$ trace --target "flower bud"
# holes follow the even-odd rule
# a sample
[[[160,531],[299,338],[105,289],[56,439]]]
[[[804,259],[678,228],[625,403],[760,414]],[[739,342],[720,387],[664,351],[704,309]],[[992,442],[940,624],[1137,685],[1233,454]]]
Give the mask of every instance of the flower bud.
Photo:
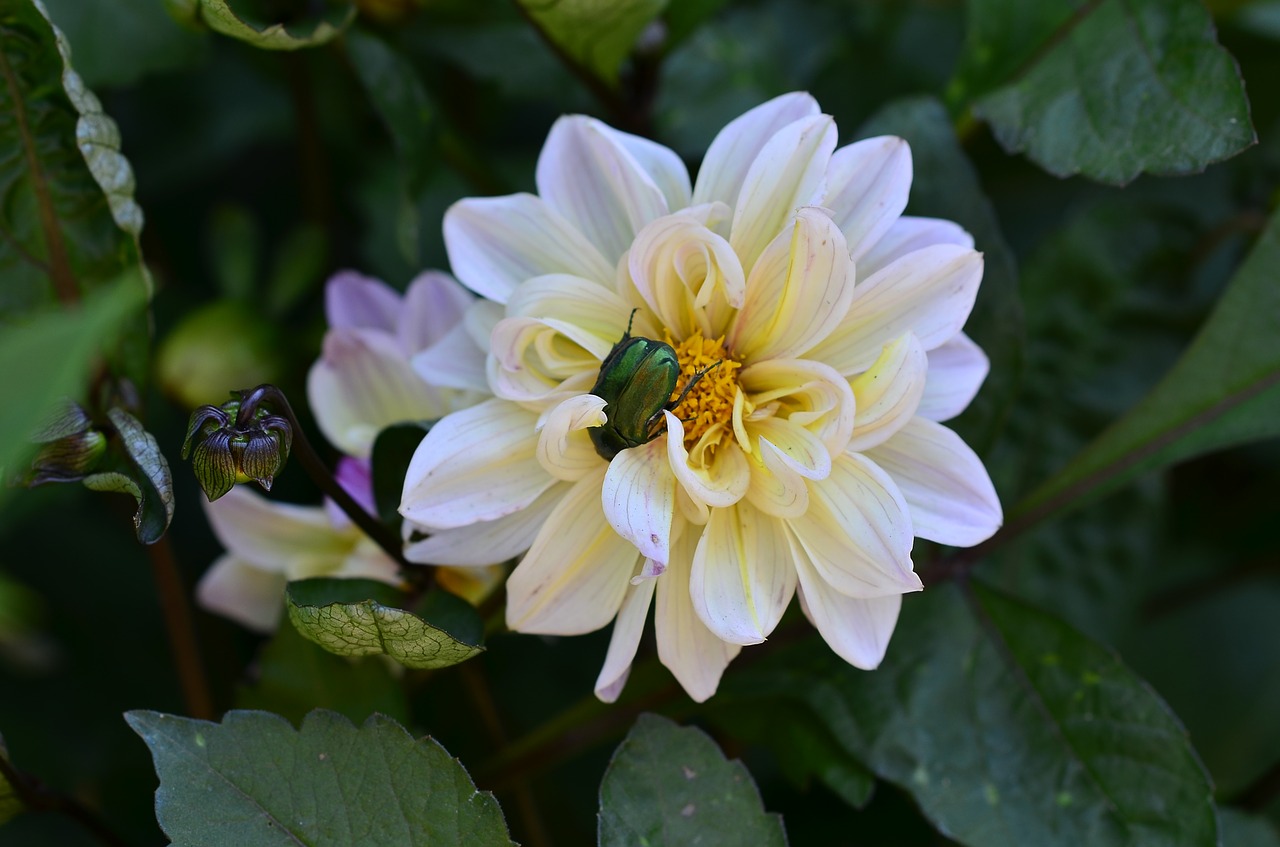
[[[41,446],[32,462],[28,484],[32,486],[53,482],[73,482],[83,478],[92,471],[106,451],[107,440],[104,434],[93,427],[92,421],[81,407],[66,399],[32,436],[32,440]]]
[[[241,406],[248,392],[240,392],[240,398],[229,401],[221,406],[203,406],[193,411],[182,449],[182,458],[191,457],[193,469],[207,498],[212,502],[227,493],[238,482],[254,481],[269,491],[275,478],[286,464],[292,444],[292,431],[288,421],[261,407],[246,409]]]

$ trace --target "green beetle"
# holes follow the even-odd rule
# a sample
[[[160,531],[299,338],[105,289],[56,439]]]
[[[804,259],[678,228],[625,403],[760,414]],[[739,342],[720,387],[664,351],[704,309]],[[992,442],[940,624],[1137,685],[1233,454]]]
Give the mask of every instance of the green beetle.
[[[598,377],[591,393],[605,400],[608,420],[603,426],[589,428],[589,434],[598,454],[609,461],[622,450],[647,443],[661,434],[662,413],[677,408],[688,393],[718,362],[694,375],[676,399],[670,400],[682,369],[673,346],[664,342],[630,335],[631,320],[627,329],[602,362]]]

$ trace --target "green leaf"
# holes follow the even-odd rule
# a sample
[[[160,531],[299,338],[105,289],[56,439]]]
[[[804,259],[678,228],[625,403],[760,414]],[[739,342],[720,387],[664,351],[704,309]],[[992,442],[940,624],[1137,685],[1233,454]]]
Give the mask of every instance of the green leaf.
[[[421,263],[416,200],[425,188],[432,163],[436,157],[432,135],[432,106],[427,93],[412,65],[385,42],[363,31],[353,29],[344,40],[355,71],[369,99],[389,133],[395,148],[401,171],[400,187],[402,194],[397,232],[397,242],[407,261],[415,266]]]
[[[600,847],[620,847],[640,844],[652,847],[682,847],[695,844],[704,847],[750,845],[754,847],[785,846],[787,841],[780,816],[765,813],[757,788],[746,768],[738,761],[727,761],[713,740],[697,728],[679,726],[660,716],[644,713],[615,752],[601,784],[598,841]]]
[[[371,455],[371,472],[375,504],[380,520],[394,527],[398,527],[402,520],[398,510],[407,470],[414,453],[429,429],[428,425],[417,423],[401,423],[392,425],[380,431],[373,445]]]
[[[106,414],[115,428],[126,462],[118,475],[128,480],[127,491],[137,499],[138,507],[134,517],[135,530],[139,541],[144,544],[154,543],[163,535],[172,519],[174,510],[173,484],[169,466],[154,437],[131,415],[119,408],[111,408]],[[98,474],[85,479],[86,486],[96,490],[121,490],[90,483]]]
[[[2,825],[22,812],[24,808],[15,788],[1,772],[0,775],[0,825]],[[0,737],[0,758],[7,763],[9,760],[7,748],[2,735]]]
[[[1109,491],[1147,471],[1203,453],[1280,434],[1280,346],[1275,343],[1276,315],[1280,313],[1280,286],[1275,285],[1275,269],[1280,266],[1280,214],[1273,217],[1192,344],[1160,383],[1137,405],[1017,507],[1011,517],[1030,522]]]
[[[813,642],[769,658],[766,665],[728,676],[721,692],[750,709],[759,698],[794,697],[808,704],[843,746],[880,776],[910,791],[924,813],[946,837],[974,847],[1063,847],[1124,845],[1210,847],[1218,842],[1211,786],[1182,728],[1164,703],[1112,653],[1054,618],[980,585],[942,584],[908,599],[885,662],[874,673],[859,672]]]
[[[983,453],[993,444],[1012,405],[1022,371],[1025,341],[1023,312],[1018,293],[1017,271],[1013,256],[1001,232],[992,205],[983,192],[973,168],[958,143],[943,106],[931,97],[900,99],[880,110],[856,132],[859,138],[893,133],[906,139],[911,147],[914,175],[907,214],[945,218],[958,223],[974,236],[975,247],[985,255],[984,276],[973,312],[964,331],[980,345],[991,361],[990,374],[978,396],[960,418],[950,423],[975,450]]]
[[[478,792],[464,769],[433,738],[413,739],[401,726],[385,716],[373,715],[359,729],[337,713],[315,710],[297,730],[277,714],[251,711],[229,711],[220,724],[145,711],[126,712],[125,719],[150,747],[161,783],[156,795],[156,816],[162,828],[176,847],[252,847],[299,844],[359,844],[363,847],[425,847],[511,845],[502,814],[492,794]]]
[[[1280,833],[1272,823],[1264,817],[1245,813],[1235,809],[1225,808],[1220,810],[1220,817],[1222,837],[1222,847],[1280,847]]]
[[[376,658],[352,659],[332,655],[306,639],[293,626],[282,626],[258,655],[255,681],[237,689],[236,708],[261,709],[278,713],[290,721],[299,722],[314,708],[324,708],[336,711],[354,722],[361,722],[377,711],[401,722],[408,720],[408,707],[403,688],[384,661]]]
[[[551,4],[540,0],[517,0],[522,9],[546,34],[549,39],[570,58],[612,86],[617,85],[621,64],[631,51],[639,35],[666,8],[667,0],[559,0]]]
[[[1055,176],[1081,173],[1106,183],[1124,184],[1141,173],[1169,175],[1197,172],[1209,164],[1237,154],[1256,140],[1240,75],[1234,60],[1217,42],[1211,16],[1197,0],[1106,0],[1084,4],[1069,0],[1026,3],[1015,0],[970,0],[967,47],[961,70],[950,91],[953,102],[971,102],[975,116],[988,122],[1004,148],[1023,153]]]
[[[396,606],[403,600],[401,593],[384,583],[365,579],[316,578],[289,583],[286,598],[289,619],[302,635],[332,653],[343,656],[363,656],[384,654],[409,668],[420,669],[447,667],[468,660],[484,650],[483,646],[463,641],[412,613]]]
[[[45,310],[0,333],[0,373],[6,374],[6,398],[0,405],[0,468],[17,469],[36,446],[27,439],[55,405],[65,396],[82,397],[92,371],[95,357],[112,345],[125,326],[145,302],[144,287],[136,274],[127,276],[91,295],[78,308]],[[8,489],[0,485],[0,500]]]
[[[5,201],[0,208],[0,275],[6,282],[0,289],[0,322],[9,323],[18,316],[51,303],[73,304],[132,269],[141,269],[139,278],[149,291],[150,280],[141,264],[138,240],[144,217],[133,196],[134,180],[128,161],[120,154],[120,131],[71,66],[66,40],[49,22],[42,8],[27,0],[13,0],[0,8],[0,118],[0,185],[5,186]],[[142,302],[135,304],[135,328],[125,336],[119,368],[139,386],[145,383],[149,331]]]
[[[199,0],[198,17],[212,30],[262,49],[275,50],[295,50],[323,45],[336,37],[355,19],[356,7],[348,3],[327,3],[324,13],[302,25],[265,22],[233,10],[232,6],[240,7],[243,3],[230,3],[226,0]]]

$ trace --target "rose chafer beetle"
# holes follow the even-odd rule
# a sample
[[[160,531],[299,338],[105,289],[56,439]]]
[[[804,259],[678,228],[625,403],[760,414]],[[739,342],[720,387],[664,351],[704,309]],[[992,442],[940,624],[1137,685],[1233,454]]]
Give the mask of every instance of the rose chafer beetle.
[[[670,399],[682,370],[675,349],[665,342],[631,335],[631,324],[635,314],[633,310],[627,329],[602,362],[598,377],[591,393],[606,401],[607,422],[588,431],[597,452],[608,461],[621,451],[647,443],[662,433],[662,412],[676,409],[690,391],[718,362],[695,374],[676,399]]]

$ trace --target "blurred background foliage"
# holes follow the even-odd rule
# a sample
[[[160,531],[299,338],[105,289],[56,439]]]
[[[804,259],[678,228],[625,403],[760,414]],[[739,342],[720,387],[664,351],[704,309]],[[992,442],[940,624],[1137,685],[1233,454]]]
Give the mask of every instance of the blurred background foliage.
[[[597,22],[556,21],[575,4],[522,7],[507,0],[360,0],[357,8],[308,0],[233,2],[219,24],[193,0],[42,0],[71,47],[72,64],[118,124],[146,220],[139,245],[154,281],[154,364],[137,378],[148,427],[173,465],[176,509],[168,541],[189,587],[221,550],[207,527],[190,469],[175,462],[190,407],[267,380],[298,399],[324,329],[320,289],[333,270],[352,267],[401,288],[423,268],[447,268],[439,222],[459,197],[533,190],[534,163],[549,126],[559,114],[582,111],[668,144],[694,166],[725,122],[773,95],[805,88],[837,119],[842,144],[875,131],[898,131],[914,141],[917,179],[910,210],[958,218],[988,255],[978,334],[996,364],[989,385],[956,427],[983,453],[1008,511],[1148,393],[1188,346],[1276,207],[1280,182],[1280,2],[1209,2],[1218,39],[1238,64],[1259,143],[1203,172],[1174,177],[1137,175],[1201,169],[1172,163],[1164,150],[1119,149],[1102,139],[1065,152],[1042,146],[1070,128],[1031,113],[1065,72],[1038,29],[1060,4],[981,0],[627,0]],[[531,844],[590,844],[596,831],[597,791],[609,754],[642,708],[708,727],[728,755],[742,757],[794,845],[932,845],[983,842],[921,794],[873,778],[863,766],[891,753],[840,748],[826,705],[769,694],[789,660],[827,650],[807,629],[784,626],[774,644],[731,665],[721,695],[697,708],[650,666],[637,668],[622,707],[604,707],[589,696],[608,633],[570,639],[495,636],[479,659],[452,669],[397,674],[372,658],[355,663],[326,654],[287,626],[266,642],[217,617],[196,615],[215,708],[268,708],[296,722],[319,705],[361,721],[375,709],[441,741],[502,804],[515,839]],[[1280,447],[1273,438],[1211,454],[1150,474],[1039,527],[978,565],[977,575],[1113,649],[1180,717],[1214,784],[1225,847],[1276,847],[1280,791]],[[129,507],[74,486],[46,486],[5,498],[0,525],[0,724],[12,762],[101,812],[129,844],[163,844],[153,811],[154,771],[146,749],[119,716],[130,708],[186,713],[153,581],[154,559],[131,539]],[[1109,51],[1107,13],[1128,10],[1131,25],[1160,8],[1201,15],[1199,3],[1070,3],[1083,22],[1068,36]],[[95,844],[62,815],[26,814],[0,828],[0,844]],[[912,652],[917,628],[952,613],[944,587],[932,599],[910,598],[891,654]],[[1210,102],[1232,111],[1232,62],[1219,56],[1201,67]],[[272,494],[297,503],[317,500],[300,468],[288,468]],[[1206,162],[1246,147],[1246,119]],[[917,560],[926,575],[939,554],[921,543]],[[268,39],[297,50],[260,50],[245,41]],[[286,21],[283,31],[262,33],[264,21]]]

